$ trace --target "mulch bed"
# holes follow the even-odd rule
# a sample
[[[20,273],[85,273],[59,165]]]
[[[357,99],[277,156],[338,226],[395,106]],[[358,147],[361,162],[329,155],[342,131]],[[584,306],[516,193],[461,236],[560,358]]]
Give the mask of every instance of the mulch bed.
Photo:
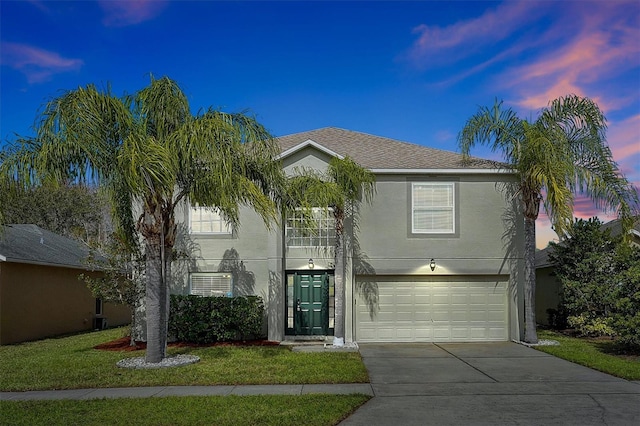
[[[219,342],[207,344],[200,344],[181,342],[173,342],[168,344],[169,347],[198,347],[243,346],[274,346],[279,345],[279,342],[271,341],[262,339],[264,340],[235,341],[225,342]],[[124,337],[119,339],[118,339],[95,346],[94,349],[110,351],[129,351],[146,350],[146,342],[135,342],[135,346],[131,346],[131,337]]]

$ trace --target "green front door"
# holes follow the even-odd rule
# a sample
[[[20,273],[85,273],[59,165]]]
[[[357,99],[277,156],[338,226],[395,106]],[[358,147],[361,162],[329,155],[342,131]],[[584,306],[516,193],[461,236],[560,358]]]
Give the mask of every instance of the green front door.
[[[329,325],[329,278],[328,273],[300,273],[296,272],[294,276],[294,327],[296,335],[328,335]]]

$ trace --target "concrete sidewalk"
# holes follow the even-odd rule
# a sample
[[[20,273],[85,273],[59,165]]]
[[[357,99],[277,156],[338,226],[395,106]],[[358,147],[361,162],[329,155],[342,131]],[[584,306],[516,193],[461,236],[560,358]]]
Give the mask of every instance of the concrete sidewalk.
[[[231,386],[181,386],[18,392],[0,392],[0,400],[29,400],[119,398],[140,398],[174,396],[247,395],[296,395],[320,393],[341,394],[360,393],[375,396],[340,424],[345,425],[550,425],[575,426],[604,425],[640,425],[640,383],[617,378],[514,343],[501,342],[469,344],[369,344],[360,346],[360,351],[370,376],[371,384],[259,385]]]
[[[0,392],[0,400],[11,400],[15,401],[32,400],[54,400],[67,399],[80,400],[110,398],[141,398],[175,396],[217,396],[238,395],[242,396],[251,395],[296,395],[325,393],[330,394],[352,394],[356,393],[373,395],[372,385],[368,384],[315,384],[293,385],[252,385],[230,386],[170,386],[119,388],[86,389],[37,391],[17,392]]]
[[[368,371],[375,396],[341,424],[346,425],[548,425],[640,425],[640,385],[593,370],[514,343],[513,342],[461,344],[360,344],[360,352]]]

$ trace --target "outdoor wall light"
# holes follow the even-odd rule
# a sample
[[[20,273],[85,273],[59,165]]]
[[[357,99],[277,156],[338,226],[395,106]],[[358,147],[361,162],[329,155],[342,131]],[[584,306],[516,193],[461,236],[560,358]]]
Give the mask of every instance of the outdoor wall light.
[[[308,262],[308,265],[309,269],[313,269],[315,265],[314,266],[314,262],[312,258],[310,258]]]
[[[436,267],[436,264],[435,259],[432,258],[430,261],[430,264],[429,264],[431,271],[434,271]]]

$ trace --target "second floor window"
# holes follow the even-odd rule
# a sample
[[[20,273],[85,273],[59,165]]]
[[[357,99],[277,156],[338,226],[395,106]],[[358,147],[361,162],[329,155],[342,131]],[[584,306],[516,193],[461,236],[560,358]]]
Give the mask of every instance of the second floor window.
[[[313,208],[311,212],[311,217],[304,217],[302,211],[298,211],[287,218],[286,225],[286,241],[287,247],[333,247],[335,244],[335,220],[333,216],[333,210],[330,208]]]
[[[454,183],[444,182],[430,183],[414,182],[412,185],[412,232],[428,234],[432,233],[451,234],[455,233],[455,208]]]
[[[217,209],[207,207],[195,206],[190,207],[189,220],[189,225],[190,233],[197,234],[231,234],[231,229],[224,219],[220,214]]]

